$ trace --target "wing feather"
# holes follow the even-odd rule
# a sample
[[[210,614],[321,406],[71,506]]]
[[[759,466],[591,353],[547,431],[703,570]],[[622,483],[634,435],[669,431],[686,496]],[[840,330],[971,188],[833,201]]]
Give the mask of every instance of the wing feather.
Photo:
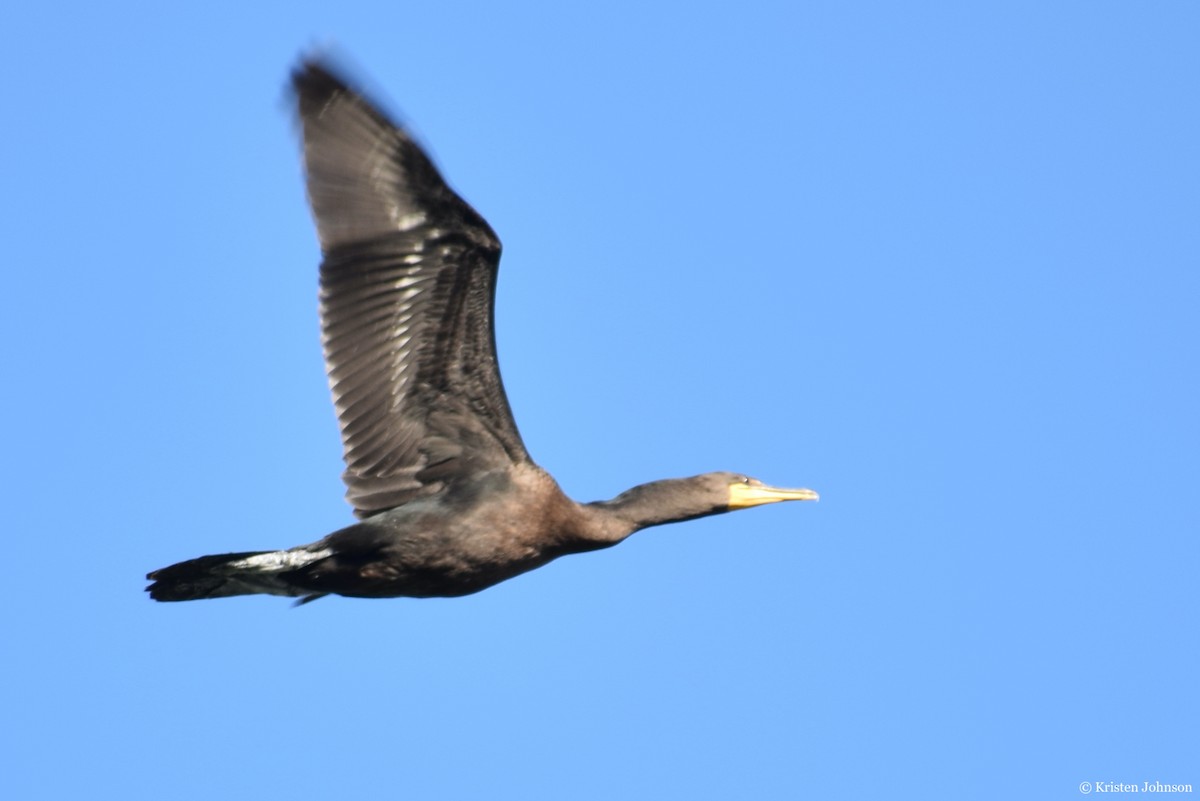
[[[501,244],[486,222],[447,186],[433,165],[408,134],[326,66],[310,60],[293,75],[303,135],[308,192],[324,257],[320,270],[322,337],[328,374],[343,440],[348,498],[361,518],[468,481],[482,472],[529,460],[504,394],[495,354],[492,311]]]

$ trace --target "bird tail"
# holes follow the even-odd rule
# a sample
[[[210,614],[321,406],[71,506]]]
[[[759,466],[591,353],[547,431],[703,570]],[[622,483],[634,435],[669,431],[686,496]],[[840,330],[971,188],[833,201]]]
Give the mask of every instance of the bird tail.
[[[295,571],[332,554],[329,549],[314,550],[306,547],[282,551],[247,552],[205,556],[182,562],[151,572],[147,576],[153,583],[146,588],[153,600],[168,602],[204,599],[253,594],[267,594],[293,597],[306,596],[302,603],[321,595],[294,583]]]

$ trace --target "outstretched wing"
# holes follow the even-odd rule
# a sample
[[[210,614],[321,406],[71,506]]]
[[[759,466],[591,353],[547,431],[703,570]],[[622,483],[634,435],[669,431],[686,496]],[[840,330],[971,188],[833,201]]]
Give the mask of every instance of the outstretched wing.
[[[466,481],[482,472],[529,460],[509,408],[497,367],[493,322],[494,287],[502,246],[487,222],[449,188],[427,156],[400,127],[323,64],[309,60],[293,74],[302,131],[308,193],[324,257],[320,270],[322,331],[326,364],[343,440],[347,497],[361,518]]]

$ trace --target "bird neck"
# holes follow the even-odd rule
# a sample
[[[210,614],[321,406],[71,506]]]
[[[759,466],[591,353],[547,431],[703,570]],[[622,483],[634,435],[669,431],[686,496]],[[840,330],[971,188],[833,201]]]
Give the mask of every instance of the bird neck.
[[[728,507],[719,499],[715,500],[711,495],[689,491],[692,481],[683,479],[670,479],[636,486],[610,500],[595,502],[585,505],[599,514],[605,521],[605,526],[618,541],[641,529],[670,523],[681,522],[726,511]]]

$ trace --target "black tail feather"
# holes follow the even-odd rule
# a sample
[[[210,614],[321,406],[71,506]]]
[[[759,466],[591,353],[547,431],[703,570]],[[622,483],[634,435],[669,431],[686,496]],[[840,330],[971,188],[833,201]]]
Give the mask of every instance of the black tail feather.
[[[220,570],[230,563],[269,552],[270,551],[236,553],[206,556],[182,562],[151,572],[146,577],[153,582],[146,589],[154,600],[168,602],[204,599],[249,594],[261,591],[235,577],[232,572]]]

